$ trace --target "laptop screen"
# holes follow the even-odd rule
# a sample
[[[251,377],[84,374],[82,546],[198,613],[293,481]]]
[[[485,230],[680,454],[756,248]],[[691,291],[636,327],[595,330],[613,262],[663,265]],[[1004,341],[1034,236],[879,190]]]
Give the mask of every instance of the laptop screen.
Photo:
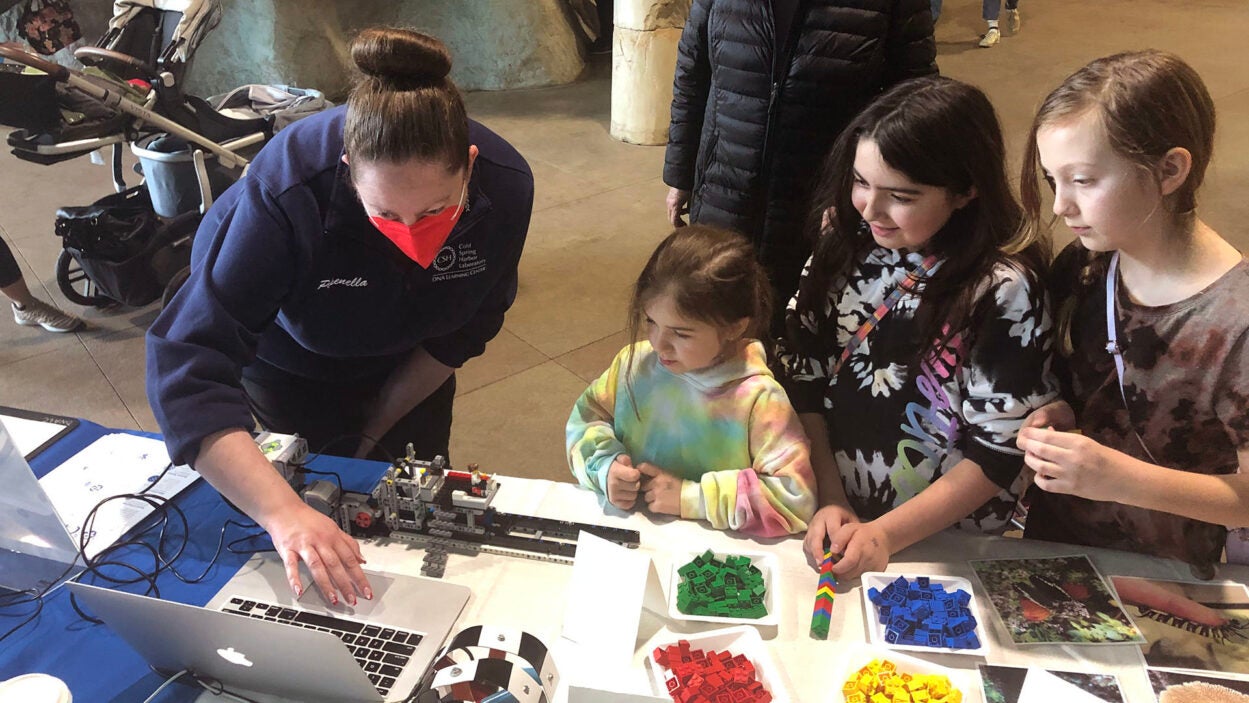
[[[77,545],[67,532],[58,514],[9,433],[0,424],[0,486],[5,487],[0,493],[0,588],[16,591],[41,591],[54,584],[58,578],[68,578],[81,568],[74,567],[78,554]]]

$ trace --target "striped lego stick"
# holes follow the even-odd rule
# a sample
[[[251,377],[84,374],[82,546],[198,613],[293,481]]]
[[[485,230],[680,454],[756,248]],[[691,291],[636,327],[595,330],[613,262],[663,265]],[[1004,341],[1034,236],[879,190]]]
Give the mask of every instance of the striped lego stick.
[[[835,595],[834,588],[837,583],[832,571],[833,555],[831,551],[825,553],[822,560],[810,631],[811,638],[827,640],[828,638],[831,620],[831,614]]]

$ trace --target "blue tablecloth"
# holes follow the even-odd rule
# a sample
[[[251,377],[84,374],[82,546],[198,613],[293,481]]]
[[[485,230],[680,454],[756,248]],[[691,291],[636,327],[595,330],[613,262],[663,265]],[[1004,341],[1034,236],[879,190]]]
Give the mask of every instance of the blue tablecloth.
[[[68,590],[59,588],[45,598],[41,615],[0,644],[0,680],[25,673],[42,672],[58,677],[68,685],[76,702],[143,701],[164,679],[149,670],[144,660],[105,626],[92,624],[79,618],[70,605]],[[175,499],[175,504],[185,513],[191,530],[190,540],[175,566],[182,575],[193,578],[204,572],[216,546],[222,525],[228,520],[246,520],[229,506],[211,486],[201,479]],[[205,605],[248,558],[248,554],[234,554],[224,549],[202,582],[187,585],[166,571],[157,580],[162,599],[196,605]],[[114,431],[89,422],[84,422],[31,461],[34,474],[41,477],[99,438]],[[335,471],[342,476],[346,490],[369,490],[386,468],[386,464],[322,456],[309,462],[309,468]],[[33,610],[34,604],[0,609],[0,635],[25,619]],[[128,548],[116,556],[146,572],[155,570],[150,552],[139,548]],[[199,688],[162,693],[161,700],[194,700]],[[229,527],[226,541],[257,531]],[[138,583],[126,589],[140,593],[147,585]],[[155,544],[155,530],[146,541]]]

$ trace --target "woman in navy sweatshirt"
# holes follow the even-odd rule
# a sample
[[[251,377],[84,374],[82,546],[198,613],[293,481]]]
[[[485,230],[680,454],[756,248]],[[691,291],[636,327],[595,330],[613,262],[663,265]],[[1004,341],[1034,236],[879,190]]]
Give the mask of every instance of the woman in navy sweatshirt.
[[[286,565],[292,590],[303,592],[297,564],[305,560],[319,589],[333,602],[371,596],[358,545],[331,520],[305,505],[261,454],[250,437],[254,416],[269,430],[304,435],[314,451],[344,435],[349,439],[324,449],[332,453],[368,456],[377,443],[395,456],[409,440],[423,459],[448,452],[455,369],[479,354],[500,329],[517,290],[517,268],[532,211],[533,179],[526,161],[500,137],[467,118],[461,97],[447,76],[452,60],[439,40],[410,30],[378,28],[364,31],[351,44],[352,59],[365,75],[345,105],[306,119],[284,130],[258,154],[248,173],[211,207],[195,238],[190,278],[149,330],[147,341],[148,395],[174,461],[191,463],[214,487],[267,530]]]

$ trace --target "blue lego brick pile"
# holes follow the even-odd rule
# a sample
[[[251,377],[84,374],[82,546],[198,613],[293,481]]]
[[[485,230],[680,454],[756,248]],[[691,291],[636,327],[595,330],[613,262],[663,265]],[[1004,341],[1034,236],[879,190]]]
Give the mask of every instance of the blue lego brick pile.
[[[976,632],[977,622],[970,609],[971,595],[960,588],[947,594],[943,586],[931,583],[928,577],[917,577],[913,582],[901,575],[883,589],[869,588],[869,600],[876,606],[879,623],[886,626],[885,639],[890,644],[921,646],[954,649],[976,649],[981,646]]]

